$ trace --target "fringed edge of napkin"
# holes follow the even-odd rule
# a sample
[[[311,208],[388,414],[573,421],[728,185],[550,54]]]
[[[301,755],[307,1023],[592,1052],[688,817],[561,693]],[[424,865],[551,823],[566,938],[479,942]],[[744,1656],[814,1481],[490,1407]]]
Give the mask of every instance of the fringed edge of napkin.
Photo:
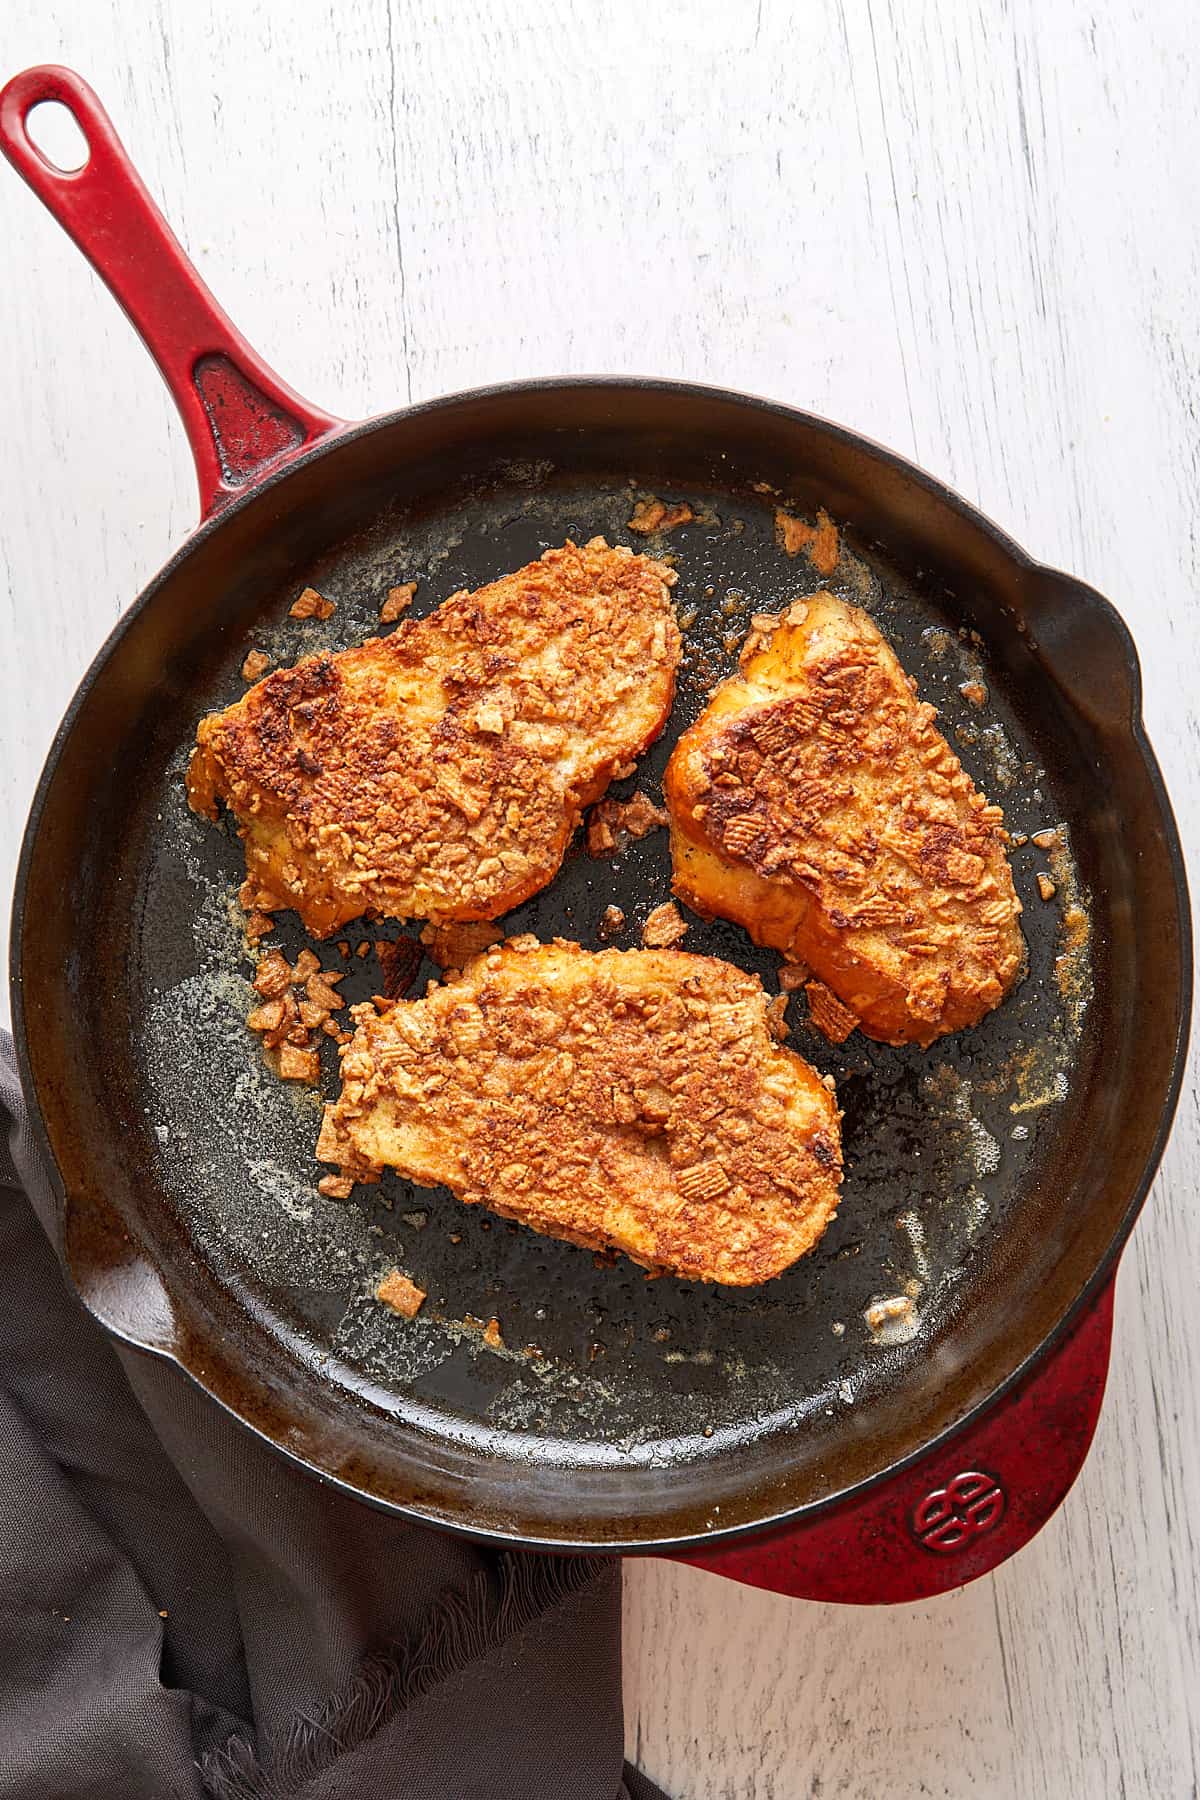
[[[297,1715],[271,1746],[266,1767],[249,1740],[237,1734],[202,1759],[199,1766],[206,1794],[213,1800],[293,1800],[309,1781],[364,1743],[422,1696],[591,1584],[611,1566],[611,1559],[575,1556],[561,1558],[507,1552],[500,1555],[497,1576],[480,1569],[465,1590],[448,1590],[435,1606],[421,1632],[408,1641],[366,1654],[347,1686],[312,1715]]]

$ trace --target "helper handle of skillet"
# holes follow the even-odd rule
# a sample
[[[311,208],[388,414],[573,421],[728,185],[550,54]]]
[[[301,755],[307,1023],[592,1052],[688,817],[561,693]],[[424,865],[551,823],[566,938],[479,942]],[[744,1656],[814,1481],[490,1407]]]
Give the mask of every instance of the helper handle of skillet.
[[[50,64],[18,73],[0,92],[0,149],[104,279],[153,355],[180,412],[196,466],[202,517],[207,517],[315,441],[344,428],[344,422],[310,405],[279,379],[241,335],[197,273],[137,173],[96,95],[75,72]],[[34,106],[53,101],[68,109],[87,144],[87,161],[69,172],[51,162],[30,138],[26,123]]]
[[[856,1499],[828,1510],[809,1523],[680,1554],[672,1558],[740,1582],[792,1597],[847,1604],[900,1604],[925,1600],[987,1574],[1021,1549],[1045,1526],[1076,1480],[1090,1448],[1103,1400],[1109,1360],[1116,1278],[1111,1276],[1046,1360],[974,1422]]]

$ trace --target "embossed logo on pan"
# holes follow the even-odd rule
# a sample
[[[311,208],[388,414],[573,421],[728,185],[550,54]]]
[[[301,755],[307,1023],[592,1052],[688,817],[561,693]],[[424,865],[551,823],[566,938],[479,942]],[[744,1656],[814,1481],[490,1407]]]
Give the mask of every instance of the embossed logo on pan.
[[[1006,1510],[1006,1495],[999,1481],[985,1471],[962,1471],[945,1485],[928,1493],[913,1509],[910,1526],[914,1539],[928,1550],[939,1553],[955,1551],[997,1526]]]

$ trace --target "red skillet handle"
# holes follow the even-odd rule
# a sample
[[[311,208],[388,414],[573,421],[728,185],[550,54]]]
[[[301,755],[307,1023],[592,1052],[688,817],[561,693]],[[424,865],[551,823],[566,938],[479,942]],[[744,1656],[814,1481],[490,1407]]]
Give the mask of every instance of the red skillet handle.
[[[95,94],[79,76],[64,67],[43,66],[16,75],[0,93],[0,149],[86,255],[124,309],[154,357],[181,414],[196,465],[202,516],[206,516],[307,445],[344,427],[344,422],[313,407],[284,384],[246,342],[197,274],[138,175]],[[59,102],[71,113],[88,145],[88,158],[82,169],[66,172],[53,165],[30,139],[25,123],[32,108],[45,101]]]
[[[969,1430],[871,1493],[860,1503],[838,1508],[807,1526],[674,1558],[742,1582],[793,1597],[857,1604],[913,1602],[962,1585],[996,1568],[1040,1532],[1072,1486],[1088,1453],[1099,1415],[1108,1370],[1115,1276],[1046,1365]]]

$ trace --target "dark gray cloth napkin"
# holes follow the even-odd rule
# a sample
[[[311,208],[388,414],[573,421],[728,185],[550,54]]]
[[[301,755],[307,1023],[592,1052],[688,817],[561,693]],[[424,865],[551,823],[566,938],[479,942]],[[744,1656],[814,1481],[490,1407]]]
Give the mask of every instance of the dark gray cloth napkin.
[[[501,1554],[379,1514],[293,1469],[227,1418],[172,1366],[112,1344],[65,1284],[53,1249],[55,1204],[27,1124],[8,1037],[0,1032],[0,1797],[4,1800],[473,1800],[663,1800],[656,1787],[622,1763],[619,1561]]]

